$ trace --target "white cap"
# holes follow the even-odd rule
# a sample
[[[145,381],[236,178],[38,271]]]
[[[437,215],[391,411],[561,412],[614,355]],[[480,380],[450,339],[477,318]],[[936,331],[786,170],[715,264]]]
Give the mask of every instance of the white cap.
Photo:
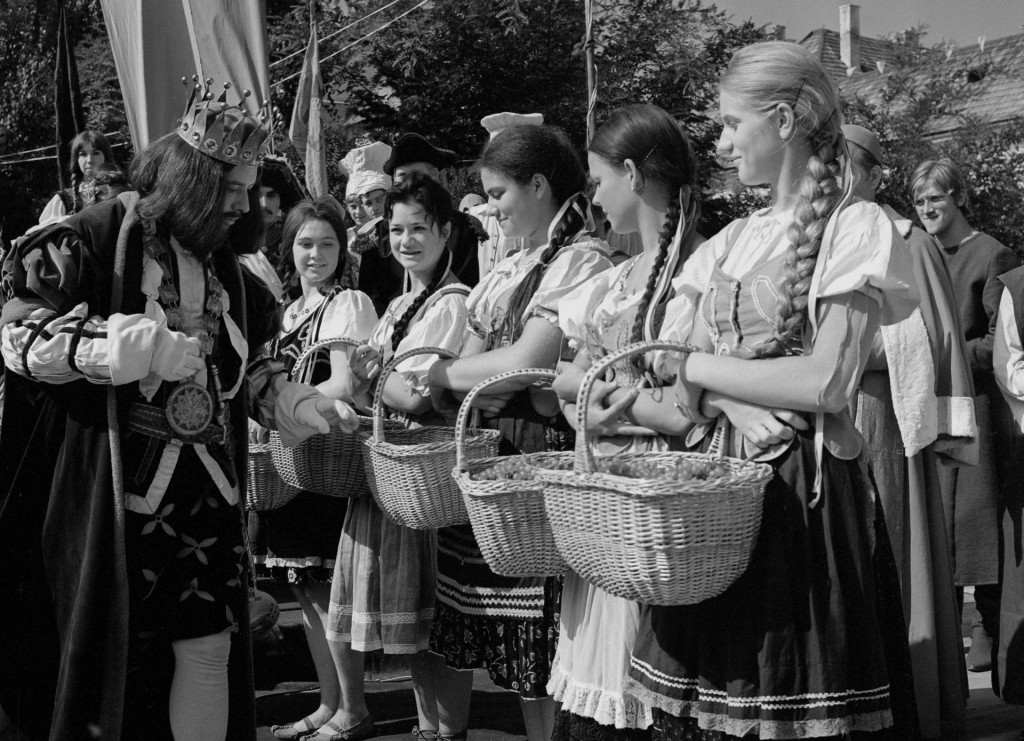
[[[384,142],[376,142],[352,149],[345,156],[339,163],[339,167],[347,173],[349,178],[346,187],[346,197],[353,196],[359,196],[380,189],[388,190],[392,185],[392,178],[382,171],[382,166],[390,157],[392,148]]]
[[[543,115],[539,113],[533,113],[525,114],[510,112],[502,112],[488,115],[481,119],[480,123],[489,133],[491,140],[502,130],[510,126],[517,125],[542,125],[544,121]]]

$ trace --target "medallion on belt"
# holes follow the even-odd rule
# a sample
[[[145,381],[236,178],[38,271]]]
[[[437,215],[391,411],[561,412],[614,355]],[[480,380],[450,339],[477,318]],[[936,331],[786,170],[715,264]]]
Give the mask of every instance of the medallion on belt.
[[[190,381],[179,384],[169,395],[166,404],[165,413],[169,426],[176,433],[183,436],[195,436],[204,431],[212,421],[214,414],[214,404],[213,397],[206,388],[194,382]]]

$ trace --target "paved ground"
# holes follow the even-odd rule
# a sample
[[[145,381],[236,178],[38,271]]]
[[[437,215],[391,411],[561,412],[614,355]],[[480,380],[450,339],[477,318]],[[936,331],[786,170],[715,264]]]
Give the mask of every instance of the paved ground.
[[[318,694],[313,670],[300,626],[301,616],[296,603],[283,603],[281,621],[285,642],[274,655],[257,654],[257,709],[260,741],[270,741],[274,738],[269,729],[272,724],[298,720],[314,710],[318,704]],[[966,725],[962,733],[952,738],[962,741],[1015,741],[1024,728],[1024,707],[1004,705],[992,692],[990,673],[969,673],[970,695]],[[520,741],[525,735],[517,698],[494,687],[484,672],[476,672],[470,724],[470,741]],[[399,679],[390,681],[367,681],[367,703],[376,721],[381,741],[411,741],[408,733],[417,720],[411,685],[408,680]],[[973,609],[973,602],[965,604],[965,613]],[[278,591],[279,600],[287,598]]]

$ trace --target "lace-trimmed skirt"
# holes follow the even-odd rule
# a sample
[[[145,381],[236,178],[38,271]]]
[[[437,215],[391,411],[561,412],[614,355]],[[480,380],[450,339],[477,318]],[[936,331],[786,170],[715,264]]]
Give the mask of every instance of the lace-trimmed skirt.
[[[653,736],[656,741],[710,740],[746,736],[775,739],[843,736],[877,732],[882,737],[909,739],[919,735],[898,582],[880,508],[872,500],[871,486],[858,461],[839,461],[826,453],[823,463],[824,495],[816,508],[808,508],[816,469],[811,438],[801,434],[791,449],[775,462],[777,472],[767,489],[760,535],[747,572],[722,595],[692,606],[642,607],[637,641],[632,654],[629,683],[631,693],[657,708]]]

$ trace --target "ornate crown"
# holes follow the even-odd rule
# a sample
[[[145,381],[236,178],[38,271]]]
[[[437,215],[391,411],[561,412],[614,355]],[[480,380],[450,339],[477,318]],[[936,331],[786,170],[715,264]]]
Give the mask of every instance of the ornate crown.
[[[214,80],[210,78],[202,85],[197,76],[193,76],[191,93],[183,117],[179,121],[177,132],[187,143],[207,155],[231,165],[257,166],[269,143],[271,133],[268,104],[262,105],[255,117],[243,105],[252,92],[244,90],[238,104],[230,106],[225,99],[232,83],[225,82],[223,92],[216,100],[211,89]],[[189,85],[187,78],[182,78],[183,84]]]

